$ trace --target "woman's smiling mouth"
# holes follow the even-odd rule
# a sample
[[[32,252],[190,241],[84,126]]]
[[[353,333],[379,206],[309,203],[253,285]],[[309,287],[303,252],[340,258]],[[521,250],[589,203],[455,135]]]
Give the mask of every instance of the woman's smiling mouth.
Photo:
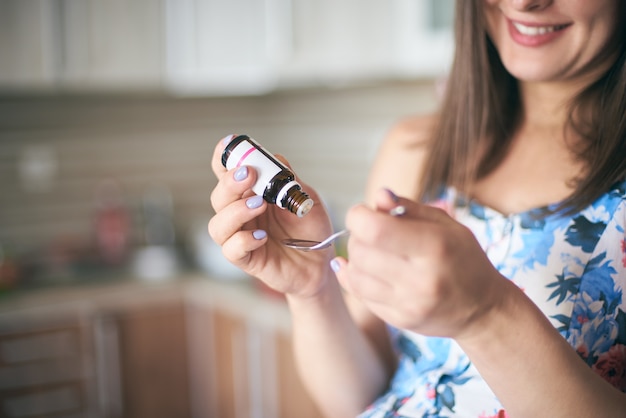
[[[524,35],[530,36],[534,36],[541,35],[563,29],[570,25],[566,24],[549,26],[530,26],[523,24],[519,22],[512,22],[517,31]]]
[[[559,37],[571,24],[544,25],[536,24],[522,23],[518,21],[514,21],[507,19],[509,28],[509,32],[513,40],[518,44],[529,47],[535,47],[543,45]]]

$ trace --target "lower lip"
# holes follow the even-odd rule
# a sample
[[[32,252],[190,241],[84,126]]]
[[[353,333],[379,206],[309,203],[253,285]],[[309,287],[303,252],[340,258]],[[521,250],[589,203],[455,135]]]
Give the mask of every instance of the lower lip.
[[[513,40],[517,43],[524,46],[531,47],[538,47],[548,43],[554,40],[562,35],[568,27],[538,35],[527,35],[520,33],[510,20],[508,22],[509,32]]]

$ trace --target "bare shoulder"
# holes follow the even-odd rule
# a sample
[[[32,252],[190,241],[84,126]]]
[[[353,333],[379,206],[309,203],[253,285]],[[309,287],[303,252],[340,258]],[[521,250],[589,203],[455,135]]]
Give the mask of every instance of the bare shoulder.
[[[427,145],[437,122],[437,115],[419,115],[403,118],[391,127],[380,146],[369,176],[367,190],[368,199],[377,190],[384,187],[394,190],[397,194],[411,198],[416,198],[418,194],[422,166],[427,153]]]
[[[399,120],[396,124],[392,126],[385,138],[383,143],[383,147],[388,146],[393,147],[397,146],[402,148],[415,149],[424,149],[427,141],[428,141],[437,121],[437,116],[434,114],[429,114],[425,115],[416,115],[403,118]]]

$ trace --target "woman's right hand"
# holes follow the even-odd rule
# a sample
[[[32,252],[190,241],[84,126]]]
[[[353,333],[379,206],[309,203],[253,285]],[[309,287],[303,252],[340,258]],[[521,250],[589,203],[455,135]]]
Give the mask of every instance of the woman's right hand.
[[[311,239],[322,239],[332,232],[331,222],[315,190],[300,181],[303,188],[316,203],[308,214],[302,218],[265,201],[250,190],[258,176],[253,168],[244,166],[227,171],[221,163],[221,156],[226,144],[221,140],[215,148],[211,166],[219,181],[211,195],[211,202],[216,213],[210,221],[208,227],[210,236],[220,246],[226,259],[250,275],[259,279],[276,291],[298,297],[309,297],[319,292],[332,273],[328,264],[334,255],[332,247],[324,251],[302,252],[286,247],[280,242],[283,238],[293,237]]]

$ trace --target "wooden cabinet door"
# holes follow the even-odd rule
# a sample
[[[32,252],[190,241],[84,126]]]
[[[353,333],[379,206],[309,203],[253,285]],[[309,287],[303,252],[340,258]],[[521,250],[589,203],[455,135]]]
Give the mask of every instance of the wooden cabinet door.
[[[119,340],[119,357],[121,373],[123,416],[136,418],[173,417],[182,418],[190,416],[186,333],[184,309],[181,301],[158,305],[149,305],[127,311],[116,315]]]
[[[187,318],[190,344],[189,349],[190,373],[192,388],[191,396],[192,414],[193,418],[240,418],[249,416],[250,402],[248,379],[248,357],[246,353],[246,321],[240,317],[230,315],[205,305],[197,306],[192,304],[188,310]]]
[[[271,318],[276,314],[275,306],[268,306],[257,300],[248,304],[242,303],[245,309],[223,309],[217,304],[190,305],[187,316],[190,333],[190,366],[193,389],[192,396],[193,414],[194,418],[321,418],[321,415],[304,389],[295,367],[290,337],[283,327],[273,322]],[[268,315],[264,308],[272,312]]]
[[[92,353],[91,335],[89,325],[79,312],[58,315],[32,316],[24,315],[8,315],[0,318],[0,416],[10,418],[32,417],[36,418],[65,416],[70,417],[87,417],[96,416],[95,385],[91,360]]]

